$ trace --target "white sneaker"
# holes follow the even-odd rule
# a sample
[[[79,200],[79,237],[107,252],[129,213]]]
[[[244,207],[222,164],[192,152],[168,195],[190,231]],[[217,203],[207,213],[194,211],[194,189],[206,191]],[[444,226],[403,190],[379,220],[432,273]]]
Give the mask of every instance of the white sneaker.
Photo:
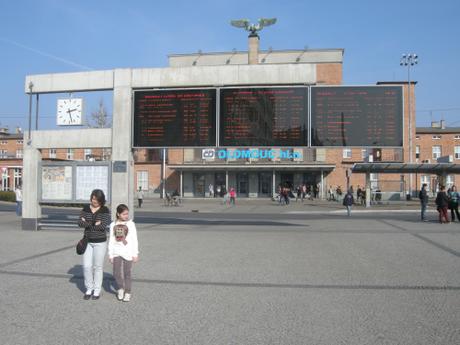
[[[124,295],[123,302],[129,302],[131,297],[131,294],[129,293],[127,293]]]
[[[124,296],[124,289],[119,289],[117,293],[117,298],[119,301],[123,300]]]

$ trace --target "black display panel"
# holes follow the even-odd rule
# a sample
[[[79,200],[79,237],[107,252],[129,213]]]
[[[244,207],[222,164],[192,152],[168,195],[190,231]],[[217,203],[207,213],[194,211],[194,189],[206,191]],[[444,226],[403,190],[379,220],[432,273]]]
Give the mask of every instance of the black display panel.
[[[187,90],[167,90],[135,91],[134,97],[133,147],[183,147],[216,146],[216,89],[189,89]]]
[[[391,146],[395,147],[403,145],[403,103],[402,88],[398,86],[369,86],[365,87],[311,87],[311,146]]]
[[[220,146],[308,146],[308,89],[304,87],[273,87],[271,88],[232,88],[220,90],[220,133],[219,138]]]

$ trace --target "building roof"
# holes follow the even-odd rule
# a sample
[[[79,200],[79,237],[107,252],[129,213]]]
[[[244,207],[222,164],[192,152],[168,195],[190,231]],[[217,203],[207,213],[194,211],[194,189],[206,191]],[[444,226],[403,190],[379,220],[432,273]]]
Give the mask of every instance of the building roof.
[[[259,64],[288,64],[291,63],[296,64],[335,63],[343,63],[344,48],[337,49],[314,49],[292,50],[263,50],[259,51]],[[170,54],[168,57],[170,67],[201,66],[232,65],[248,65],[248,51],[233,51],[226,52],[200,52],[188,54]]]
[[[460,174],[460,164],[448,163],[438,163],[432,164],[420,163],[422,164],[414,163],[357,163],[353,165],[352,170],[353,173],[402,173],[400,174],[409,173],[421,173],[442,175],[443,174]]]
[[[21,139],[22,141],[23,137],[23,133],[0,133],[0,139],[4,140],[11,139],[17,140]]]
[[[460,127],[448,127],[444,128],[428,127],[417,127],[416,129],[416,133],[419,134],[425,134],[423,133],[430,134],[446,134],[451,133],[460,134]]]

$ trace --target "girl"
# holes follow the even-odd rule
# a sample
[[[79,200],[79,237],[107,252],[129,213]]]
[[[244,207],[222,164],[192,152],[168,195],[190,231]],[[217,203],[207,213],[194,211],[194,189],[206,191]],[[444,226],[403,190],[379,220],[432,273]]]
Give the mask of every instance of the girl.
[[[89,241],[83,256],[83,268],[86,291],[84,295],[85,300],[93,299],[98,300],[100,296],[103,278],[103,265],[105,256],[107,249],[107,243],[106,230],[110,222],[110,212],[105,205],[105,196],[102,190],[94,189],[90,196],[90,205],[85,205],[80,214],[78,225],[84,229],[84,237]]]
[[[110,224],[110,235],[108,249],[109,260],[113,265],[113,274],[115,278],[118,290],[117,291],[117,297],[119,301],[129,302],[131,297],[131,275],[132,263],[138,262],[138,243],[136,227],[134,222],[129,219],[129,210],[127,206],[123,204],[117,206],[116,214],[117,220]]]

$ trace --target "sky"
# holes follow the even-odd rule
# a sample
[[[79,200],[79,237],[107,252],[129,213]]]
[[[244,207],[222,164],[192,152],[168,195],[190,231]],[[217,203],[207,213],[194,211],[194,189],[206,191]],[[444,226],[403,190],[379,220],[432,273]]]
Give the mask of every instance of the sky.
[[[372,85],[379,81],[396,81],[407,80],[407,69],[399,65],[401,54],[406,53],[417,53],[420,62],[412,70],[412,79],[416,81],[417,126],[429,126],[431,120],[445,119],[448,126],[460,126],[460,92],[457,84],[460,79],[460,0],[359,1],[355,0],[303,1],[285,0],[281,1],[235,0],[230,1],[208,0],[181,1],[131,0],[68,1],[64,0],[16,1],[1,0],[0,5],[0,125],[27,127],[28,99],[24,92],[25,75],[132,67],[166,67],[168,54],[178,53],[209,52],[237,50],[247,50],[247,33],[229,25],[230,20],[246,18],[255,23],[259,17],[276,17],[278,22],[260,33],[262,49],[299,49],[344,48],[343,85]],[[68,95],[45,95],[40,98],[40,129],[52,128],[55,122],[56,98]],[[112,99],[109,91],[93,94],[85,94],[87,116],[97,108],[97,104],[102,98],[110,113]]]

